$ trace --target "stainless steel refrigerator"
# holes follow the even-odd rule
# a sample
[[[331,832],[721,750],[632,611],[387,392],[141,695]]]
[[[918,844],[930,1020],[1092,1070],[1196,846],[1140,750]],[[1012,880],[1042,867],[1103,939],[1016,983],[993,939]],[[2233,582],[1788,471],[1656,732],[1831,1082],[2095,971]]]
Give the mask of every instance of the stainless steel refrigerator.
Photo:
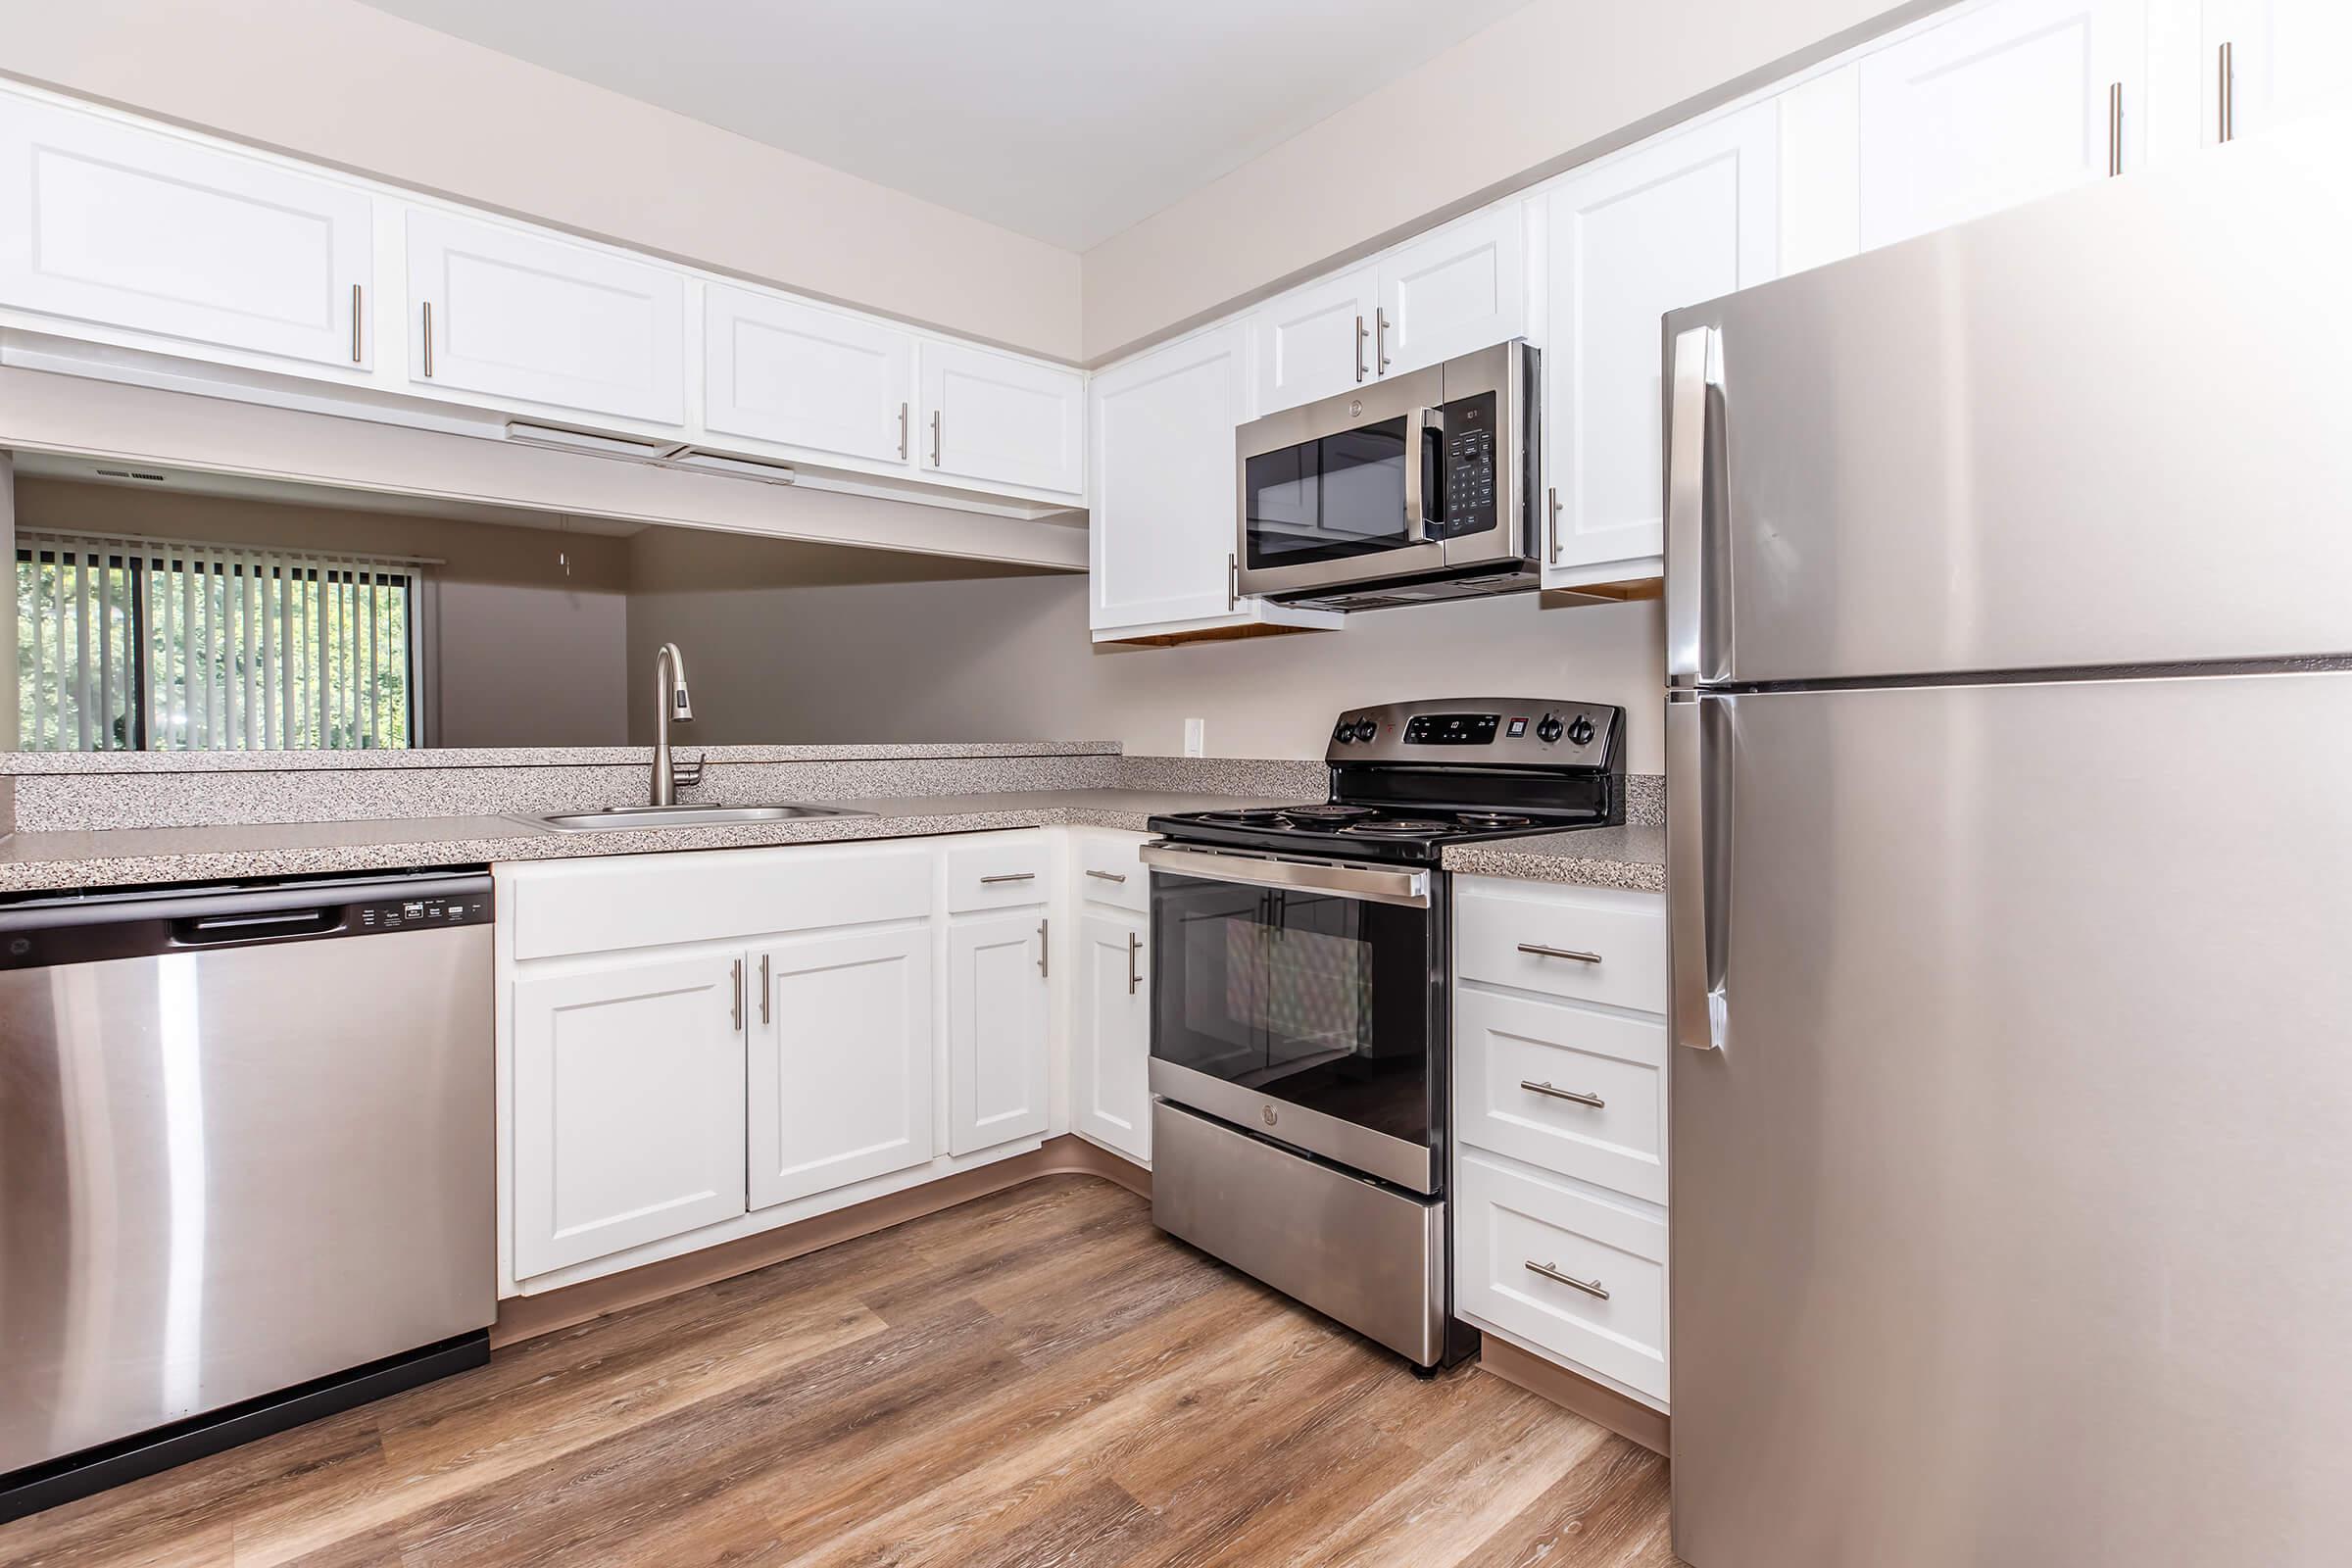
[[[2352,136],[2338,123],[2236,145],[1675,313],[1667,318],[1669,860],[1674,956],[1672,1406],[1675,1545],[1697,1568],[2306,1564],[2352,1561]]]

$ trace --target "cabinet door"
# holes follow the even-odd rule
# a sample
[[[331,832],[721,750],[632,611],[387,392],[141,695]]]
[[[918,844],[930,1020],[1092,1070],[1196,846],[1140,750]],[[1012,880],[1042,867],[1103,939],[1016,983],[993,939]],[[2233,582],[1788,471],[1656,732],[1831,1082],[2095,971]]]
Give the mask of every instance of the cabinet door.
[[[2126,168],[2137,166],[2145,146],[2146,0],[1998,0],[1961,13],[1862,59],[1858,64],[1860,243],[1866,248],[1884,245],[2034,199],[2107,174],[2110,161],[2110,89],[2120,84],[2123,97],[2121,159]]]
[[[1073,1130],[1142,1164],[1150,1162],[1149,1018],[1148,945],[1144,918],[1090,913],[1081,918],[1071,1058],[1070,1098]]]
[[[950,1154],[962,1154],[1017,1139],[1041,1136],[1048,1127],[1048,976],[1045,957],[1048,927],[1043,910],[1032,909],[1012,914],[961,920],[948,930],[949,995]]]
[[[917,433],[925,471],[1070,494],[1084,492],[1085,378],[1081,373],[956,344],[926,340],[920,346],[923,426]]]
[[[755,950],[749,1061],[750,1201],[756,1209],[926,1162],[933,1157],[931,939],[927,928],[916,926],[892,931],[823,934]]]
[[[429,209],[412,209],[407,220],[412,382],[663,424],[683,423],[684,279],[680,272],[568,241]]]
[[[711,1224],[744,1213],[744,1037],[739,1027],[741,959],[732,953],[662,958],[603,960],[555,975],[522,977],[514,984],[514,1273],[525,1278]]]
[[[2203,8],[2203,143],[2223,139],[2221,49],[2228,44],[2230,81],[2228,135],[2234,139],[2344,104],[2352,92],[2352,7],[2343,0],[2207,0]]]
[[[1374,377],[1372,328],[1379,305],[1377,272],[1369,266],[1304,286],[1266,304],[1248,322],[1255,381],[1251,418],[1338,393]]]
[[[705,317],[705,425],[709,430],[880,462],[906,463],[913,453],[915,337],[883,324],[713,282],[707,286]]]
[[[0,304],[47,315],[349,368],[370,364],[363,292],[372,281],[372,199],[368,193],[206,145],[28,99],[0,98]]]
[[[1543,580],[1548,587],[1658,575],[1663,551],[1661,315],[1765,280],[1774,274],[1777,256],[1777,119],[1773,105],[1765,104],[1637,147],[1555,188],[1546,201],[1548,278],[1546,538]]]
[[[1525,330],[1527,312],[1524,203],[1515,201],[1476,215],[1402,247],[1380,262],[1372,365],[1380,374],[1398,374],[1520,336]]]
[[[1237,526],[1235,433],[1243,392],[1241,327],[1228,325],[1129,362],[1098,376],[1090,390],[1093,461],[1091,626],[1105,629],[1220,616],[1237,610],[1229,594]]]

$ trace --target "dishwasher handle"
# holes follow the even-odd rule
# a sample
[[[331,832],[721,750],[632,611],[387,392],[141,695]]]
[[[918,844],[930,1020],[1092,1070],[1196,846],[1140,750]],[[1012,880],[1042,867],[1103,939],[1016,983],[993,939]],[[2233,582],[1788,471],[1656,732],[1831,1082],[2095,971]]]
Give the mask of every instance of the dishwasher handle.
[[[172,944],[182,947],[302,936],[319,936],[339,932],[346,926],[345,906],[340,904],[286,910],[183,917],[172,922]]]

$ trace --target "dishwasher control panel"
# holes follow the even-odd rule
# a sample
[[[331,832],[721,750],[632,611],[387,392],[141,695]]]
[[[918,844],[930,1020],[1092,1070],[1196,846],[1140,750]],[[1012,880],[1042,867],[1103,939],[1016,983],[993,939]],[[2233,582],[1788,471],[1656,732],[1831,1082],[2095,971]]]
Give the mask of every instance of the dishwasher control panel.
[[[478,895],[387,900],[350,906],[348,922],[351,929],[366,932],[488,923],[493,918],[490,895],[483,893]]]

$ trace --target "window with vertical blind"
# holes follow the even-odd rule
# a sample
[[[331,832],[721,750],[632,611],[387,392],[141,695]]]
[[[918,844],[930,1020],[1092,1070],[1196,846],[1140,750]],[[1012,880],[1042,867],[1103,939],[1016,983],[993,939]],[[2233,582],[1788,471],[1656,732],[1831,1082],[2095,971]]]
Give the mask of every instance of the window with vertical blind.
[[[403,749],[416,744],[416,595],[421,564],[408,560],[78,534],[20,532],[16,542],[20,749],[37,751]]]

